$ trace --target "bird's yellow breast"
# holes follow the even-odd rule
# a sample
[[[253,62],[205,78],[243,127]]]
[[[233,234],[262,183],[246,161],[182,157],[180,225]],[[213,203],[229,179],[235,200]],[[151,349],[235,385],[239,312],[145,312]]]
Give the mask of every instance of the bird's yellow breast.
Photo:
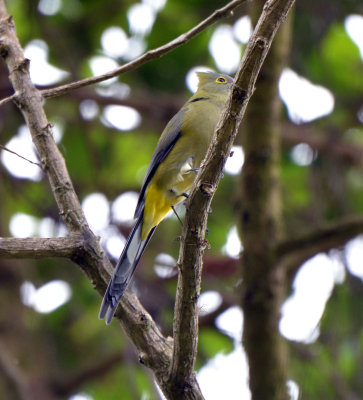
[[[143,223],[141,233],[141,240],[145,240],[153,227],[159,224],[170,210],[171,209],[171,205],[163,189],[151,183],[148,188],[145,195],[145,206],[144,210]]]

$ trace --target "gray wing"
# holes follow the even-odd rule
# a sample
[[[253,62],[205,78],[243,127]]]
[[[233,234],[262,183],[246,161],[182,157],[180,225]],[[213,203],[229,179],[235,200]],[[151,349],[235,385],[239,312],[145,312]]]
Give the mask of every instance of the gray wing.
[[[151,160],[144,179],[140,192],[138,201],[135,212],[134,218],[139,218],[142,212],[144,207],[145,197],[145,193],[148,186],[156,171],[160,164],[166,157],[172,149],[180,137],[182,125],[183,115],[188,109],[187,107],[183,107],[169,122],[165,128],[160,138]]]

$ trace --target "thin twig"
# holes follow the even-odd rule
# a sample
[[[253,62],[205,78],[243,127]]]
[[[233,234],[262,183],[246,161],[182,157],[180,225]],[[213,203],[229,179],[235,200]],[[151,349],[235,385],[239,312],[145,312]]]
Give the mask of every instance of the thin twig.
[[[5,151],[9,152],[13,154],[30,163],[34,165],[36,165],[42,169],[42,167],[40,163],[34,162],[28,159],[13,151],[0,144],[0,149],[1,149]]]
[[[4,343],[0,342],[0,370],[4,379],[5,377],[14,387],[20,400],[25,400],[30,398],[27,395],[27,391],[29,390],[28,383],[24,372],[16,362],[14,362],[14,358],[9,352],[8,346]]]
[[[191,40],[193,38],[220,19],[226,16],[246,0],[233,0],[225,6],[216,10],[208,17],[191,29],[164,45],[148,51],[136,59],[125,64],[120,67],[109,72],[98,76],[88,78],[53,88],[42,90],[41,94],[43,98],[50,98],[60,96],[80,88],[104,81],[120,75],[123,73],[130,71],[154,59],[160,58],[169,52]],[[16,98],[16,94],[11,96],[0,101],[0,106]]]
[[[14,94],[1,100],[0,101],[0,108],[3,105],[16,99],[17,96],[15,92]]]

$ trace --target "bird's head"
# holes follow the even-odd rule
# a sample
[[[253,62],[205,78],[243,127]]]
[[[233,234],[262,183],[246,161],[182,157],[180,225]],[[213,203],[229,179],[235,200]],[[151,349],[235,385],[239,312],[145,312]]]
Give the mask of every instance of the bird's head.
[[[198,87],[198,91],[202,91],[211,94],[227,94],[231,85],[234,79],[227,75],[213,72],[196,72],[199,80]]]

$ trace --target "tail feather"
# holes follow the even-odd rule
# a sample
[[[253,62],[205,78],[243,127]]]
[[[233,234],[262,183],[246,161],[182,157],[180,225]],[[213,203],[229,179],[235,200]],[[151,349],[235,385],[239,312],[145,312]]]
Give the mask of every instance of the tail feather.
[[[155,229],[155,226],[151,231],[145,240],[141,240],[142,214],[138,219],[130,235],[122,253],[116,265],[113,276],[109,283],[102,302],[99,313],[99,319],[103,319],[106,315],[106,324],[110,323],[116,311],[118,304],[130,281],[134,273],[140,259]]]

